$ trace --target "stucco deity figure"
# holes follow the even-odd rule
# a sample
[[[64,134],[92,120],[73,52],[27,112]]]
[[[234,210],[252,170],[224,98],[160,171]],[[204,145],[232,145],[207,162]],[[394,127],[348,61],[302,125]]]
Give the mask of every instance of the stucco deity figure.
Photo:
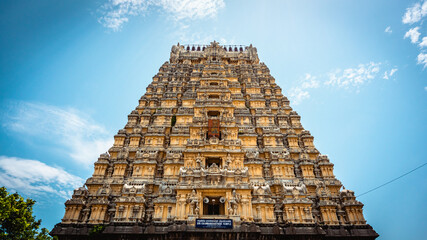
[[[136,159],[140,159],[143,158],[143,152],[140,150],[139,149],[136,153]]]
[[[198,206],[199,200],[195,190],[193,188],[193,190],[189,197],[190,209],[190,215],[192,215],[196,212],[196,208],[198,208]],[[197,212],[196,214],[198,214]]]
[[[223,138],[226,139],[230,133],[230,132],[227,128],[223,128],[225,129],[222,131],[223,136],[224,134]]]
[[[233,209],[230,205],[232,204],[230,204],[227,210],[228,210],[228,215],[233,215]]]
[[[233,159],[229,153],[228,153],[226,158],[225,161],[225,165],[228,169],[228,167],[232,161]]]
[[[199,206],[196,206],[195,211],[195,215],[198,216],[199,216],[199,210],[200,212]]]
[[[232,208],[232,213],[233,215],[237,215],[237,211],[239,202],[240,202],[240,197],[236,192],[234,189],[232,192],[232,196],[229,202],[230,204],[231,210]]]
[[[170,58],[171,62],[175,62],[178,59],[179,55],[179,42],[178,45],[174,45],[171,50]]]
[[[198,136],[197,132],[198,131],[192,131],[192,138],[197,138],[197,134]]]
[[[121,150],[120,151],[118,155],[118,158],[121,159],[127,159],[129,154],[129,152],[127,148],[125,147]]]
[[[203,130],[201,127],[200,132],[200,136],[201,140],[204,140],[205,139],[205,135]]]
[[[202,162],[203,162],[203,158],[201,156],[199,152],[196,158],[196,166],[199,167],[200,167]]]

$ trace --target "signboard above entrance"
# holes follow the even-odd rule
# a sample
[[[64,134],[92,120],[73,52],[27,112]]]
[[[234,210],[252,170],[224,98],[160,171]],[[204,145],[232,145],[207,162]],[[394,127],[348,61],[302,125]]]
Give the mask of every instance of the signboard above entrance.
[[[233,223],[232,219],[196,219],[196,228],[216,229],[232,229],[233,227]]]

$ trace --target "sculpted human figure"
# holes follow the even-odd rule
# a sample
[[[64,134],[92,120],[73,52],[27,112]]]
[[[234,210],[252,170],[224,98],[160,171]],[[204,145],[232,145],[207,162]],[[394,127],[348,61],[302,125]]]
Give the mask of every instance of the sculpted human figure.
[[[200,211],[199,206],[196,206],[195,211],[195,215],[198,216],[199,214],[199,209]]]
[[[203,160],[203,159],[200,154],[199,152],[196,158],[196,163],[197,167],[200,167]]]
[[[240,197],[236,192],[234,189],[232,192],[232,197],[229,202],[230,204],[231,209],[232,207],[232,213],[233,215],[237,215],[237,212],[238,204],[240,201]]]
[[[237,158],[235,161],[235,166],[238,168],[242,167],[241,166],[241,160]]]
[[[139,159],[143,158],[143,152],[140,150],[139,149],[136,153],[136,158]]]
[[[228,210],[228,215],[233,215],[233,209],[230,205],[232,204],[230,204],[227,210]]]
[[[224,128],[223,132],[222,130],[222,134],[225,136],[222,138],[226,139],[227,138],[229,134],[229,130],[227,128]]]
[[[193,188],[193,190],[190,196],[190,215],[193,215],[195,211],[199,211],[195,208],[198,208],[198,198],[195,190]],[[197,212],[196,214],[198,214]]]
[[[121,150],[120,151],[118,155],[118,158],[121,159],[127,159],[129,154],[129,152],[127,148],[125,147]]]
[[[200,132],[200,139],[203,140],[205,139],[205,135],[203,130],[201,127]]]
[[[196,138],[198,134],[197,135],[197,131],[192,131],[192,138]]]

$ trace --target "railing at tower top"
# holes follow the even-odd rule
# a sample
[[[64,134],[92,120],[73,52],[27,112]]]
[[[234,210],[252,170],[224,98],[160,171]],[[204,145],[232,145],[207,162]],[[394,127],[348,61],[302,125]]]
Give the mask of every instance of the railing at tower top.
[[[242,45],[220,45],[225,51],[230,52],[242,52],[248,48],[248,46]],[[180,46],[183,46],[184,50],[189,51],[203,51],[208,47],[211,45],[190,44],[184,44]]]

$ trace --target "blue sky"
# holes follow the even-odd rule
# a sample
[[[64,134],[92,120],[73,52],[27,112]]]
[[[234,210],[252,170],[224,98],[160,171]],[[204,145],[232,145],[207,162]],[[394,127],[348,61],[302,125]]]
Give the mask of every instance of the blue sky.
[[[223,44],[252,44],[257,47],[260,59],[267,64],[276,80],[291,101],[291,105],[302,117],[303,126],[314,135],[316,146],[321,153],[327,154],[335,165],[335,175],[348,189],[352,189],[358,195],[413,169],[426,162],[427,104],[427,4],[424,0],[284,1],[161,0],[69,1],[15,1],[0,1],[0,125],[0,184],[38,201],[35,211],[45,227],[51,228],[62,218],[64,210],[63,204],[75,187],[80,186],[92,173],[94,160],[111,146],[114,134],[126,124],[127,116],[135,107],[161,65],[168,60],[171,46],[177,43],[208,43],[215,40]],[[364,212],[368,222],[381,235],[380,239],[420,239],[427,234],[425,223],[427,192],[426,166],[399,180],[359,198],[365,204]]]

